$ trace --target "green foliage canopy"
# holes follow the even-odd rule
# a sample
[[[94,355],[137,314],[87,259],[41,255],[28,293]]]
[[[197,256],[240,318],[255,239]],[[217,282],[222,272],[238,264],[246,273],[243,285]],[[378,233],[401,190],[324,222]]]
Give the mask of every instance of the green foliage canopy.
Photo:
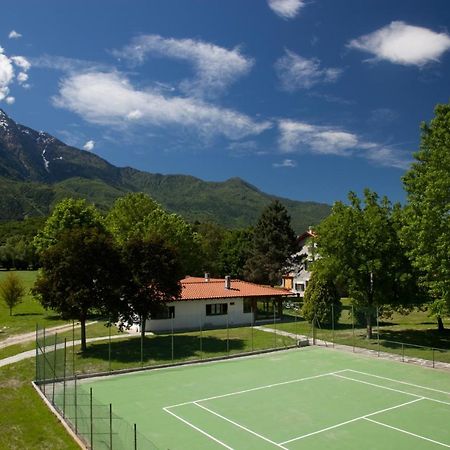
[[[7,275],[4,280],[0,284],[0,297],[5,303],[9,309],[11,317],[13,308],[19,304],[22,300],[25,293],[25,289],[20,279],[16,274],[12,272]]]

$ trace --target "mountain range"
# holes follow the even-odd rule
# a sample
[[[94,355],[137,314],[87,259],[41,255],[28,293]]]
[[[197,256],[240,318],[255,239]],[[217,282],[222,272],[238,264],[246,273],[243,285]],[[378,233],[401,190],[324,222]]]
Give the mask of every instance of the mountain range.
[[[0,187],[2,194],[0,198],[0,221],[19,220],[28,217],[48,215],[55,203],[66,197],[85,198],[105,212],[116,198],[130,192],[146,192],[168,210],[179,214],[189,221],[212,221],[231,228],[242,227],[255,224],[263,208],[273,200],[278,199],[284,204],[291,216],[293,229],[298,233],[319,222],[330,213],[330,205],[320,203],[295,201],[266,194],[240,178],[232,178],[222,182],[207,182],[189,175],[167,175],[150,173],[127,167],[119,168],[91,152],[72,147],[45,132],[37,131],[15,122],[0,108]]]

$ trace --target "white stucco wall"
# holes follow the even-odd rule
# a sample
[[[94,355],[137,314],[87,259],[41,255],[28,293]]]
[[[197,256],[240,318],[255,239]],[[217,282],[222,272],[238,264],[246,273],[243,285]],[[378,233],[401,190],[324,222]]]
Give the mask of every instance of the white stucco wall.
[[[206,316],[206,305],[211,304],[228,303],[228,322],[229,326],[243,325],[252,324],[252,313],[243,313],[243,298],[234,298],[232,299],[198,300],[190,300],[167,303],[168,307],[175,306],[175,317],[173,321],[174,330],[195,329],[200,329],[200,323],[203,328],[208,328],[226,326],[227,322],[227,315],[216,315]],[[172,319],[150,320],[146,320],[146,331],[166,331],[171,330],[172,324]]]

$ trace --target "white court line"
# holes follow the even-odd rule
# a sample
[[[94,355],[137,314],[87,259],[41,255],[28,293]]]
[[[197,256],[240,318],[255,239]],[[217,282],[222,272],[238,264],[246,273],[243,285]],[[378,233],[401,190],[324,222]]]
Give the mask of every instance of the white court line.
[[[361,416],[349,420],[329,427],[294,438],[280,443],[280,445],[284,445],[314,435],[333,429],[337,428],[350,423],[363,419],[391,410],[396,409],[422,400],[425,398],[417,398],[417,399],[391,407],[380,410]]]
[[[425,437],[396,427],[385,424],[386,423],[379,422],[369,418],[363,418],[366,420],[385,427],[404,433],[420,439],[422,439],[445,447],[450,448],[450,445],[434,440]]]
[[[197,402],[203,402],[235,395],[237,395],[260,390],[295,383],[315,379],[340,373],[350,369],[344,369],[338,371],[302,378],[287,381],[268,385],[261,386],[239,391],[229,393],[210,397],[181,403],[167,406],[162,409],[168,409],[186,405],[193,404]]]
[[[364,372],[351,369],[346,369],[349,371],[365,375],[382,379],[394,382],[403,384],[428,390],[445,394],[450,395],[450,392],[443,391],[441,390],[423,386],[410,383],[403,381],[398,380],[385,377]]]
[[[259,434],[244,426],[237,423],[206,407],[195,402],[194,403],[195,405],[222,419],[244,430],[245,431],[254,435],[261,439],[266,441],[273,445],[283,449],[288,450],[287,448],[282,445],[275,442]]]
[[[210,439],[221,445],[229,450],[234,450],[233,448],[227,445],[221,441],[191,423],[181,417],[170,411],[166,408],[163,408],[163,410],[175,417],[179,420],[208,437]]]
[[[448,402],[441,400],[434,399],[426,396],[415,394],[397,389],[384,386],[369,382],[353,378],[338,374],[334,374],[334,376],[356,382],[364,384],[383,389],[400,393],[420,398],[439,403],[445,404],[450,406],[450,402]]]

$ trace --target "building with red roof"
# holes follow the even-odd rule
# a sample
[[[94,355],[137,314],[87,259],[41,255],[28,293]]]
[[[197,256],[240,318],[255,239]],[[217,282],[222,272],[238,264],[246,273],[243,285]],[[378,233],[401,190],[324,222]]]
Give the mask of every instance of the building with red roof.
[[[228,326],[252,325],[256,320],[281,315],[282,301],[293,294],[286,289],[260,285],[227,277],[225,279],[211,278],[206,273],[204,277],[187,277],[181,280],[182,291],[180,299],[176,301],[167,303],[165,308],[155,317],[146,321],[146,331],[164,331],[172,329],[179,330],[214,328]]]

